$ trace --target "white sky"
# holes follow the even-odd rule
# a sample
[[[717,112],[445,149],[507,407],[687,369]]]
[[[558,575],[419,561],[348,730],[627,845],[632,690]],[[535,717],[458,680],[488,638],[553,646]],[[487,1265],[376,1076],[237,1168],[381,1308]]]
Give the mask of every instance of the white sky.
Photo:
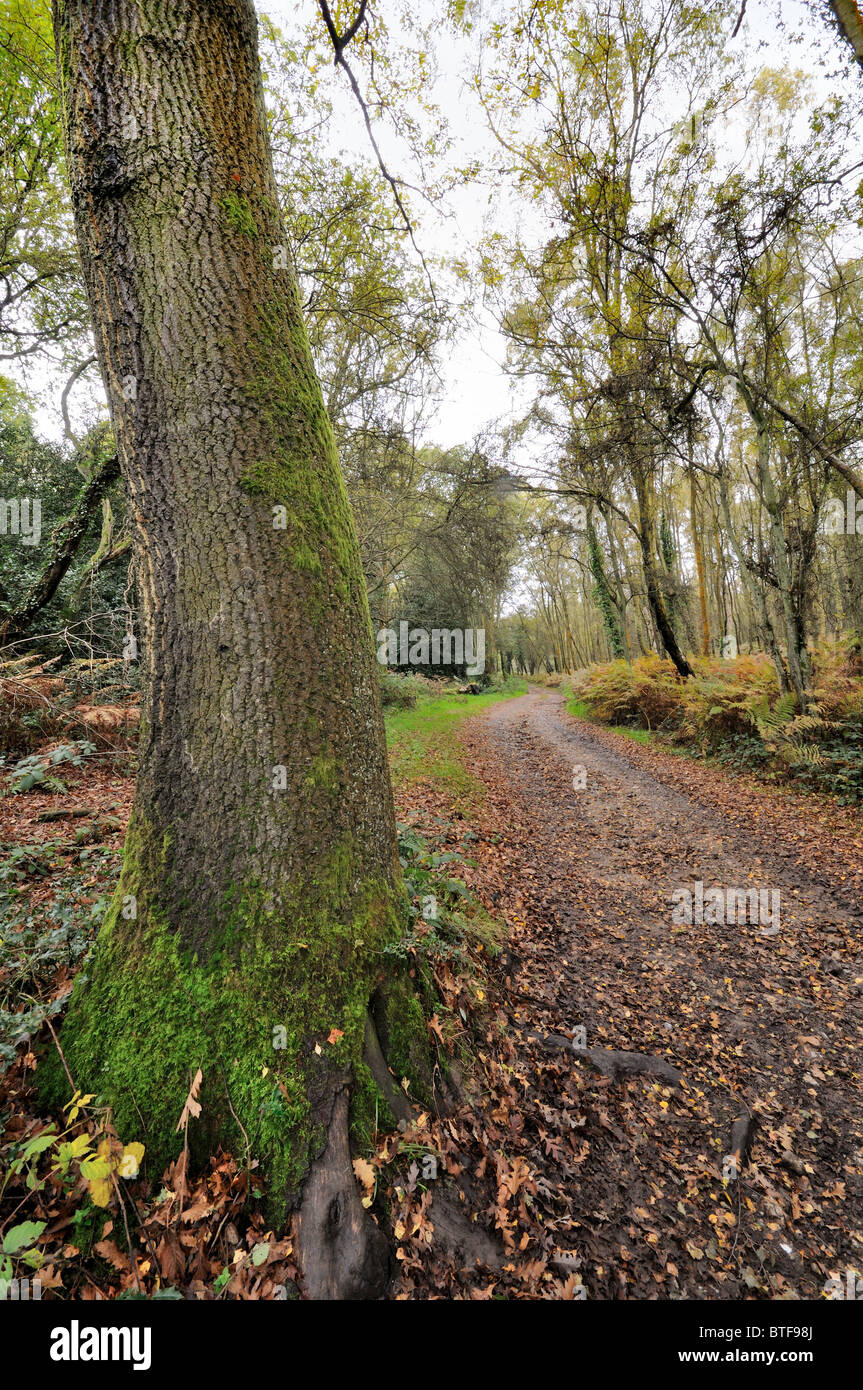
[[[429,441],[447,448],[470,440],[489,422],[515,413],[515,387],[502,368],[506,344],[489,315],[484,313],[481,331],[466,321],[457,344],[447,357],[444,373],[446,387],[441,406],[428,432]],[[467,42],[456,44],[447,37],[447,47],[437,55],[438,76],[433,96],[447,115],[454,147],[450,158],[454,164],[465,164],[484,150],[492,150],[492,142],[478,107],[464,81],[470,69],[471,47]],[[469,255],[481,236],[488,201],[473,187],[455,189],[437,211],[417,195],[412,197],[412,213],[418,245],[428,260],[438,256]],[[324,79],[334,105],[338,135],[332,144],[374,168],[376,164],[356,101],[349,89],[345,74],[333,66]],[[316,21],[324,31],[316,0],[255,0],[256,6],[288,35]],[[396,137],[386,122],[375,123],[375,135],[391,174],[409,183],[420,183],[410,150]],[[440,0],[413,0],[412,9],[422,22],[435,19],[443,7]],[[377,13],[390,14],[394,7],[378,0]],[[359,65],[353,67],[362,86],[364,75]]]

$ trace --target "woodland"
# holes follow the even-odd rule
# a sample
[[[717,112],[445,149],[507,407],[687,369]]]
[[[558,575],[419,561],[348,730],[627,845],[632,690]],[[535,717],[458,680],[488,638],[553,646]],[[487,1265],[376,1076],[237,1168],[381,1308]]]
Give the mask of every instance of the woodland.
[[[847,1302],[863,1296],[863,907],[863,14],[849,0],[0,0],[0,1302],[325,1301]]]

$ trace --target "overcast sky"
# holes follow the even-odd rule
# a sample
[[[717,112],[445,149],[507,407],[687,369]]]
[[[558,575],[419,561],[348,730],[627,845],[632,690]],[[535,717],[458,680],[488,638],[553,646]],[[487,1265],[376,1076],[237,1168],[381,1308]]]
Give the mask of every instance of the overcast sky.
[[[504,342],[488,313],[479,325],[465,319],[460,340],[448,355],[444,370],[444,393],[440,408],[428,431],[428,438],[444,447],[471,440],[487,423],[516,417],[523,397],[503,370]],[[748,0],[747,13],[735,45],[749,51],[751,68],[788,65],[811,73],[822,96],[837,79],[826,75],[818,60],[827,57],[827,68],[835,67],[844,50],[805,0]],[[460,165],[493,149],[481,112],[464,81],[475,56],[468,41],[455,42],[447,35],[446,48],[437,53],[438,78],[433,95],[450,119],[450,133],[456,143],[451,158]],[[456,189],[436,210],[415,196],[413,205],[419,243],[426,257],[472,254],[489,213],[489,201],[482,191],[472,187]],[[337,111],[330,139],[332,150],[374,164],[374,157],[360,116],[342,72],[333,67],[323,74]],[[43,392],[43,407],[36,412],[39,431],[57,440],[63,436],[57,400],[61,387],[44,368],[29,363],[29,385]],[[256,6],[289,35],[311,22],[321,24],[316,0],[266,0]],[[419,180],[410,152],[383,122],[376,124],[376,134],[391,172],[408,183]],[[415,0],[414,14],[433,21],[440,13],[442,0]],[[376,0],[381,12],[391,15],[396,9],[385,0]],[[391,39],[397,44],[400,36],[396,28]],[[507,216],[498,204],[494,214]]]
[[[479,330],[466,321],[460,343],[448,358],[445,370],[445,397],[428,434],[445,447],[472,439],[488,422],[518,414],[519,395],[503,369],[504,341],[487,314]],[[808,0],[748,0],[746,15],[733,47],[748,53],[752,71],[764,66],[801,68],[812,75],[819,96],[825,96],[837,78],[827,75],[844,53],[828,26],[814,14]],[[457,142],[454,158],[461,163],[492,148],[483,117],[464,80],[473,56],[469,43],[453,43],[448,35],[446,51],[437,54],[439,75],[434,97],[451,118],[451,130]],[[426,256],[471,252],[481,234],[489,206],[482,193],[475,188],[455,191],[446,201],[445,216],[435,216],[427,206],[415,200],[418,242]],[[330,79],[337,112],[343,114],[335,144],[373,165],[374,158],[343,73],[333,67]],[[319,15],[316,0],[256,0],[258,11],[266,14],[288,34]],[[391,172],[409,183],[417,181],[409,150],[394,138],[384,122],[375,129]],[[440,13],[442,0],[417,0],[419,16],[432,19]],[[378,0],[378,13],[394,10]]]

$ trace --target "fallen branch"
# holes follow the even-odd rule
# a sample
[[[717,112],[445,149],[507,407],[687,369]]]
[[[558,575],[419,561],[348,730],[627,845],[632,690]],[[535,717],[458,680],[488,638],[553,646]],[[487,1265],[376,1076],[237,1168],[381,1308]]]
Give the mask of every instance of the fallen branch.
[[[757,1125],[756,1117],[747,1111],[736,1117],[732,1125],[729,1156],[733,1158],[738,1172],[743,1167],[749,1153]]]

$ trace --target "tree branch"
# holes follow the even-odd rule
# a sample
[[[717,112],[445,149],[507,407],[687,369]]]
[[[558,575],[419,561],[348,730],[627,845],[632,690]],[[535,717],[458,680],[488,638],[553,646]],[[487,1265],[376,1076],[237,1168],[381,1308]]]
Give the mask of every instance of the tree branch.
[[[317,0],[335,53],[334,64],[343,68],[362,112],[364,122],[381,174],[390,186],[397,206],[404,223],[412,245],[422,265],[429,284],[432,300],[437,311],[438,307],[433,281],[426,260],[415,238],[414,231],[399,190],[399,183],[388,171],[375,137],[368,109],[355,76],[344,56],[344,50],[355,36],[366,18],[367,0],[361,0],[359,12],[354,22],[344,34],[339,34],[332,16],[327,0]]]

